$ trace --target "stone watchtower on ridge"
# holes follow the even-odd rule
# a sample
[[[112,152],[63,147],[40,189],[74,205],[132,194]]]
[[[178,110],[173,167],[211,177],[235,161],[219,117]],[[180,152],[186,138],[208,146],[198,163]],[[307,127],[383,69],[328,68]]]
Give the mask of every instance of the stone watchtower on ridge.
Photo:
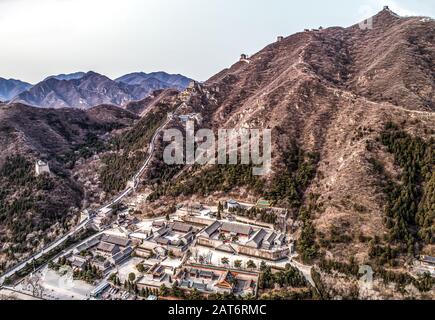
[[[48,163],[45,162],[41,160],[37,160],[35,166],[35,172],[36,176],[39,176],[43,174],[44,173],[50,173],[50,169]]]

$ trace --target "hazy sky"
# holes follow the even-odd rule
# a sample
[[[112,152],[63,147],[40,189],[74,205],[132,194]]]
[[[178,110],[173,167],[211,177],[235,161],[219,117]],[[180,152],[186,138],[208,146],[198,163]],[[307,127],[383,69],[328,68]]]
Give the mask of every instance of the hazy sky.
[[[381,10],[383,5],[389,5],[391,9],[402,15],[422,15],[435,17],[435,0],[302,0],[297,1],[285,0],[0,0],[0,77],[17,78],[34,84],[49,75],[92,70],[114,78],[130,72],[139,71],[149,72],[162,70],[172,73],[181,73],[201,81],[234,63],[241,53],[253,54],[275,40],[277,35],[289,35],[305,28],[336,25],[349,26]]]

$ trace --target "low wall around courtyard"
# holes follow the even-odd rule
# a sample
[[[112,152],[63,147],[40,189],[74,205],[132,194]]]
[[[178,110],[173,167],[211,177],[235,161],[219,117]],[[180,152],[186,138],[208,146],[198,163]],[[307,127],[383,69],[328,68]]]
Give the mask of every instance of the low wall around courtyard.
[[[259,249],[245,246],[239,245],[237,249],[238,253],[244,255],[261,258],[264,259],[274,261],[280,260],[288,256],[290,252],[289,248],[284,248],[276,250],[271,250]]]
[[[200,225],[205,227],[211,225],[214,221],[210,219],[196,216],[185,215],[180,218],[184,221],[184,222],[193,224]]]
[[[274,250],[270,250],[260,249],[249,247],[243,245],[237,244],[232,243],[231,246],[235,249],[238,254],[243,255],[259,258],[267,260],[274,261],[280,260],[286,257],[291,253],[288,247],[283,247],[282,249]],[[219,240],[209,239],[205,237],[199,236],[197,240],[196,244],[207,247],[213,248],[215,249],[223,244],[223,242]]]

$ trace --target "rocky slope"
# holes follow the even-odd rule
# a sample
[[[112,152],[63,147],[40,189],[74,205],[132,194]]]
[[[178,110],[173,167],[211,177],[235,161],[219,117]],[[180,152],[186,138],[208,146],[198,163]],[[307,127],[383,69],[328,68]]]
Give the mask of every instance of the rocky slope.
[[[10,100],[19,94],[29,89],[32,85],[18,80],[10,79],[9,80],[2,78],[0,78],[0,101],[8,101]]]
[[[163,100],[167,98],[175,97],[179,92],[173,89],[167,89],[163,90],[157,90],[144,99],[139,101],[134,101],[129,103],[125,105],[125,109],[139,115],[143,116],[147,112],[152,109],[157,104]]]

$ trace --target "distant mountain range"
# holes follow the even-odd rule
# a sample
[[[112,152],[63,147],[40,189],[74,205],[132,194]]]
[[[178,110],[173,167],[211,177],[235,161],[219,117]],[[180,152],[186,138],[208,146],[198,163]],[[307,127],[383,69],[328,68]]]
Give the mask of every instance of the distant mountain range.
[[[168,74],[164,72],[156,72],[147,74],[142,72],[134,73],[128,74],[117,79],[115,81],[124,83],[132,85],[149,85],[162,86],[155,89],[166,89],[170,88],[180,90],[184,90],[189,84],[193,80],[178,74],[174,75]]]
[[[32,87],[32,85],[28,83],[13,79],[9,79],[0,78],[0,101],[8,101],[10,100],[24,91],[25,91]]]
[[[51,108],[77,108],[86,109],[97,105],[106,104],[111,104],[119,106],[123,106],[132,101],[142,100],[156,90],[171,89],[184,90],[192,80],[182,75],[173,75],[162,72],[157,72],[148,74],[140,72],[126,75],[114,80],[95,72],[90,71],[86,73],[82,72],[78,72],[70,74],[63,74],[50,76],[33,86],[30,84],[15,80],[7,80],[0,78],[0,101],[9,101],[12,103],[21,103],[36,107]]]
[[[62,74],[50,76],[45,79],[46,80],[48,80],[52,78],[59,80],[73,80],[82,78],[87,74],[84,72],[75,72],[77,73],[66,74]]]

